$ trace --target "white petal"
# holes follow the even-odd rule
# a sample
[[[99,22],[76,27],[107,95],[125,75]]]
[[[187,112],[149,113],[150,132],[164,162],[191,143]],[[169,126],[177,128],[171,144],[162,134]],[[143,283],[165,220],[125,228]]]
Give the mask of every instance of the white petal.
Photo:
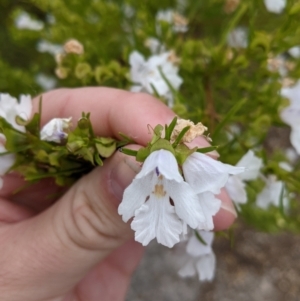
[[[283,182],[281,181],[276,181],[276,177],[270,176],[267,181],[265,188],[257,196],[256,202],[257,206],[263,209],[267,209],[269,205],[273,204],[275,206],[279,206],[280,204],[280,200],[282,192],[283,186]]]
[[[242,173],[245,169],[242,167],[235,167],[215,160],[204,154],[198,153],[194,153],[186,159],[183,165],[183,170],[185,179],[191,186],[197,194],[208,191],[218,194],[223,186],[224,187],[228,179],[229,175]]]
[[[246,28],[242,27],[237,27],[237,28],[233,30],[229,33],[227,38],[227,42],[230,47],[237,48],[247,48],[248,44],[248,31]]]
[[[187,277],[191,277],[195,275],[196,275],[195,259],[191,258],[188,258],[185,263],[180,269],[178,272],[178,275],[183,278]]]
[[[230,176],[227,182],[225,187],[229,195],[232,200],[233,201],[238,204],[243,204],[247,203],[247,195],[245,187],[245,184],[240,177],[241,176]]]
[[[141,179],[134,179],[132,183],[126,188],[123,195],[123,199],[118,208],[118,212],[122,217],[123,221],[126,222],[132,217],[134,216],[135,211],[141,207],[144,203],[151,192],[153,187],[152,182],[153,174],[149,174]]]
[[[260,168],[261,168],[263,163],[261,158],[256,157],[253,151],[249,150],[240,160],[236,165],[236,166],[241,167],[245,167],[245,171],[238,176],[243,180],[253,180],[257,178],[259,173]]]
[[[216,258],[214,253],[210,253],[209,255],[206,255],[200,258],[197,262],[196,266],[198,273],[200,282],[201,281],[212,281],[215,275],[216,262]]]
[[[198,229],[208,231],[213,230],[214,228],[213,218],[220,209],[221,205],[221,201],[215,197],[212,193],[208,192],[205,193],[199,194],[198,193],[198,197],[201,207],[202,207],[202,211],[205,217],[204,221],[199,223],[198,228]]]
[[[299,155],[300,153],[300,123],[298,127],[299,128],[292,128],[290,136],[290,139],[291,143]]]
[[[141,65],[145,63],[145,60],[142,54],[141,55],[138,51],[134,51],[130,54],[129,58],[129,62],[132,67],[135,67]]]
[[[204,216],[202,212],[202,209],[197,196],[194,192],[192,188],[185,182],[179,183],[172,181],[168,181],[170,182],[165,183],[166,190],[167,190],[175,205],[175,210],[178,216],[192,228],[194,229],[198,227],[199,223],[204,222]]]
[[[296,104],[300,102],[300,80],[298,80],[296,84],[294,86],[290,87],[288,87],[281,89],[281,95],[284,97],[288,98],[291,102],[292,103]]]
[[[286,0],[264,0],[265,5],[268,11],[274,13],[279,14],[283,11],[286,6]]]
[[[296,58],[300,58],[300,48],[299,46],[295,46],[291,48],[288,50],[288,52],[292,57]]]
[[[157,199],[154,194],[151,194],[149,200],[139,209],[135,213],[135,218],[131,224],[131,228],[136,231],[135,236],[135,240],[141,242],[145,247],[150,241],[156,237],[158,242],[170,248],[180,241],[180,235],[183,230],[183,225],[175,213],[174,207],[170,204],[168,196],[161,198]]]
[[[199,240],[194,233],[189,240],[187,244],[186,250],[189,255],[195,257],[199,257],[211,253],[212,251],[211,245],[214,237],[214,233],[213,232],[203,231],[198,231],[199,234],[203,240],[206,244],[206,245],[199,241]]]
[[[137,176],[138,179],[143,177],[153,171],[155,171],[163,175],[166,179],[170,180],[174,180],[178,182],[183,182],[183,179],[179,172],[178,167],[177,161],[172,153],[166,150],[161,149],[150,154],[144,163],[141,171]]]

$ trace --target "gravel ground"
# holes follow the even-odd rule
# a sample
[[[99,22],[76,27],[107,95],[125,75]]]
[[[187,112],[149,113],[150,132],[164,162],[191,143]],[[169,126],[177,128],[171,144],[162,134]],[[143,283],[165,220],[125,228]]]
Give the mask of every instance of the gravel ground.
[[[215,280],[211,283],[199,283],[197,279],[182,279],[177,276],[178,255],[175,250],[170,250],[154,243],[147,247],[146,254],[134,276],[127,297],[126,301],[229,301],[300,301],[300,236],[288,234],[273,235],[257,232],[240,225],[235,236],[235,244],[232,249],[227,239],[218,236],[214,243],[214,248],[217,258],[217,268]]]

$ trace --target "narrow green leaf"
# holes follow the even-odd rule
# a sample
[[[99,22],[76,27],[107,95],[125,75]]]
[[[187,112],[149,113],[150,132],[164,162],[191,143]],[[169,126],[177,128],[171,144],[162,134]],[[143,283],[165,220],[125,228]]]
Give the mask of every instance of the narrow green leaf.
[[[169,126],[166,126],[165,139],[169,141],[170,141],[171,136],[174,129],[177,123],[177,115],[172,121]]]
[[[139,151],[129,149],[122,147],[124,148],[120,148],[119,151],[127,155],[134,156],[136,156],[138,152]]]
[[[207,245],[207,243],[206,243],[196,229],[194,232],[196,237],[203,245]]]
[[[177,137],[174,143],[172,144],[173,148],[176,148],[177,146],[180,142],[185,134],[190,128],[190,126],[188,126],[184,128],[183,129]]]
[[[213,139],[215,139],[223,128],[230,120],[241,108],[246,102],[247,100],[244,98],[243,98],[232,107],[227,114],[219,124],[217,125],[215,130],[212,136]]]
[[[215,150],[218,149],[219,146],[209,146],[211,147],[199,148],[198,147],[197,152],[202,153],[207,153]]]

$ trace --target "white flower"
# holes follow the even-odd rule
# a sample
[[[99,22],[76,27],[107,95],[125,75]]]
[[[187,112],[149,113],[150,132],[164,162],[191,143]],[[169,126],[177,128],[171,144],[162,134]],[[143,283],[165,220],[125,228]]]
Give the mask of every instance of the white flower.
[[[8,94],[1,94],[0,92],[0,116],[6,119],[6,121],[10,123],[14,128],[20,131],[24,132],[25,130],[24,126],[18,125],[16,122],[16,117],[19,116],[25,120],[27,120],[30,118],[32,110],[32,104],[31,97],[28,95],[21,95],[20,97],[20,101],[18,102],[16,98],[12,97]]]
[[[63,47],[60,45],[51,43],[51,42],[44,40],[40,40],[37,44],[37,50],[42,53],[49,53],[55,56],[56,55],[63,52]]]
[[[166,51],[166,49],[164,45],[157,39],[153,37],[150,37],[145,40],[144,45],[148,48],[149,48],[152,54],[158,54]]]
[[[176,32],[186,32],[188,29],[188,22],[186,18],[176,12],[175,12],[171,9],[167,9],[169,10],[162,10],[157,12],[156,18],[157,22],[162,22],[160,21],[166,22],[172,25],[173,25],[173,31]],[[158,23],[157,30],[159,33],[160,31],[160,27]]]
[[[50,76],[43,73],[38,73],[35,78],[36,83],[42,88],[47,91],[52,89],[56,86],[57,82],[56,79]]]
[[[263,163],[261,158],[256,157],[253,151],[249,150],[240,160],[236,165],[238,167],[245,167],[245,171],[239,175],[235,175],[231,176],[226,184],[226,189],[231,199],[234,201],[239,209],[239,204],[245,204],[247,201],[247,194],[245,188],[245,182],[243,181],[248,181],[256,179],[258,177],[260,169]]]
[[[282,12],[286,6],[286,0],[264,0],[264,4],[265,4],[267,10],[270,12],[278,14],[282,13]]]
[[[44,25],[42,21],[35,20],[31,18],[31,17],[28,13],[24,12],[20,13],[22,14],[19,14],[15,21],[15,26],[19,29],[25,29],[37,31],[43,29]]]
[[[227,38],[227,42],[230,47],[237,48],[247,48],[248,46],[248,31],[246,28],[242,27],[237,27],[237,28],[233,30],[229,33]]]
[[[135,178],[131,184],[125,190],[122,201],[118,209],[119,214],[123,216],[123,221],[127,222],[130,218],[134,216],[134,220],[131,224],[132,229],[136,231],[135,235],[135,239],[145,245],[156,237],[158,242],[169,247],[171,247],[180,240],[180,235],[183,231],[185,224],[189,225],[193,229],[197,228],[200,222],[204,221],[202,210],[197,197],[190,185],[185,182],[179,172],[177,162],[172,153],[166,150],[159,150],[152,153],[145,161],[141,171]]]
[[[182,277],[188,277],[195,276],[198,272],[199,281],[212,281],[215,275],[216,259],[215,255],[212,249],[212,244],[214,237],[214,232],[199,231],[199,234],[203,240],[207,244],[205,245],[199,241],[195,234],[192,235],[189,240],[186,247],[186,254],[182,261],[185,262],[181,268],[177,273]]]
[[[235,167],[215,160],[206,155],[196,152],[187,158],[182,167],[183,169],[184,176],[186,180],[197,194],[199,202],[201,205],[205,218],[204,222],[200,222],[198,229],[208,231],[214,229],[213,217],[219,210],[222,202],[213,195],[215,194],[219,194],[222,187],[224,187],[229,178],[229,175],[238,174],[244,171],[244,167]]]
[[[205,192],[210,192],[214,194],[219,194],[222,187],[224,187],[230,175],[238,174],[244,172],[245,168],[243,167],[235,167],[215,160],[206,155],[201,153],[195,152],[187,158],[183,165],[184,176],[186,180],[191,186],[195,191],[198,195]]]
[[[291,48],[288,50],[288,53],[293,57],[297,59],[298,58],[300,58],[300,46],[295,46]]]
[[[170,60],[172,52],[167,52],[151,56],[147,61],[139,52],[135,51],[130,54],[129,60],[131,67],[130,73],[132,82],[135,84],[131,89],[131,91],[136,92],[145,92],[153,94],[155,89],[160,96],[164,96],[168,95],[171,91],[161,74],[162,72],[174,89],[178,89],[182,82],[182,78],[178,74],[178,67],[173,64]]]
[[[55,118],[49,121],[42,129],[40,133],[40,136],[41,140],[50,141],[60,143],[63,139],[67,139],[68,134],[63,131],[69,129],[71,121],[71,117],[69,118]]]
[[[283,88],[281,91],[282,96],[287,97],[290,101],[290,105],[282,110],[280,114],[281,118],[286,124],[290,125],[291,129],[290,139],[291,143],[299,155],[300,153],[300,81],[298,81],[293,87],[287,88]]]
[[[277,207],[279,207],[281,198],[283,195],[283,200],[282,200],[284,209],[285,208],[287,208],[288,204],[288,199],[284,190],[285,190],[284,184],[282,181],[278,181],[276,177],[277,176],[271,175],[264,179],[265,183],[265,186],[261,193],[260,192],[257,196],[256,202],[257,206],[263,209],[267,209],[271,204]]]

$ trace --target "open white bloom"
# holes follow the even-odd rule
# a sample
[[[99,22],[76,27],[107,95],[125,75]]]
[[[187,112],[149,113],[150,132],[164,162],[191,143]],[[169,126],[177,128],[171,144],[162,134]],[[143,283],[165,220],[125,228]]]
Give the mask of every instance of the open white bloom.
[[[284,193],[285,188],[283,182],[277,180],[276,176],[272,175],[271,175],[264,179],[265,183],[265,187],[264,188],[257,196],[256,202],[257,206],[263,209],[267,209],[270,205],[275,205],[273,206],[279,207],[281,198],[283,195],[283,207],[286,208],[288,207],[288,202],[289,202],[285,192]]]
[[[199,281],[212,281],[215,275],[216,259],[215,255],[212,249],[212,244],[214,237],[214,233],[205,231],[199,231],[199,234],[203,240],[206,244],[206,245],[199,241],[195,234],[192,235],[189,240],[186,247],[186,254],[182,260],[184,264],[178,272],[181,277],[188,277],[195,276],[198,272]]]
[[[151,94],[155,93],[154,92],[153,86],[157,92],[161,96],[167,96],[171,91],[163,77],[161,73],[162,72],[174,89],[178,90],[182,82],[182,78],[178,74],[178,68],[171,60],[172,52],[166,52],[156,55],[151,56],[147,61],[139,52],[135,51],[130,54],[129,60],[131,67],[130,73],[131,79],[134,84],[131,88],[131,91],[136,92],[146,92]]]
[[[245,171],[239,175],[235,175],[231,176],[226,184],[226,189],[231,199],[234,201],[239,209],[239,204],[245,204],[247,201],[247,194],[245,188],[245,181],[255,180],[258,176],[263,163],[261,158],[256,157],[253,151],[249,150],[239,161],[235,166],[241,167],[245,167]]]
[[[150,154],[144,163],[141,171],[124,191],[123,199],[118,209],[119,214],[122,215],[123,221],[126,222],[133,216],[134,218],[131,224],[132,229],[136,231],[135,235],[135,239],[145,245],[156,237],[158,242],[169,247],[180,241],[180,235],[183,231],[186,224],[194,229],[198,227],[199,223],[204,221],[203,212],[197,197],[190,185],[184,181],[178,170],[178,165],[176,160],[172,153],[166,150],[159,150]]]
[[[10,123],[14,128],[20,131],[24,132],[25,130],[24,126],[18,125],[16,122],[16,117],[19,116],[25,120],[27,120],[30,118],[32,110],[32,104],[31,97],[28,95],[21,95],[20,98],[19,103],[16,98],[12,97],[8,94],[1,94],[0,92],[0,116],[6,119],[6,121]]]
[[[300,46],[295,46],[291,48],[288,50],[288,53],[293,57],[297,59],[298,58],[300,58]]]
[[[178,13],[173,11],[172,9],[167,9],[169,10],[162,10],[157,13],[156,18],[156,19],[158,22],[163,21],[173,25],[173,31],[176,32],[186,32],[188,29],[188,20]],[[157,30],[159,32],[160,32],[160,28],[158,23]]]
[[[270,12],[278,14],[282,13],[282,12],[286,6],[286,0],[264,0],[264,4],[265,4],[267,10]]]
[[[66,139],[68,135],[64,130],[68,130],[70,126],[72,117],[68,118],[55,118],[49,121],[42,129],[40,133],[40,136],[41,140],[50,141],[59,143],[64,139]]]
[[[45,24],[41,21],[36,20],[32,19],[30,15],[28,13],[24,12],[22,12],[22,13],[18,15],[15,21],[15,26],[19,29],[26,29],[36,31],[43,29],[44,25]]]
[[[227,42],[230,47],[237,48],[247,48],[248,46],[248,30],[244,27],[237,27],[237,28],[233,30],[229,33],[227,38]]]
[[[299,155],[300,153],[300,81],[299,81],[293,86],[288,88],[288,87],[282,89],[281,91],[281,95],[289,99],[290,101],[290,105],[282,110],[280,114],[281,118],[286,124],[290,125],[291,129],[290,139],[291,143]]]
[[[205,217],[205,221],[199,224],[198,229],[208,231],[214,229],[213,217],[220,209],[221,201],[214,196],[215,194],[219,194],[222,187],[224,187],[230,176],[231,175],[242,173],[244,171],[244,167],[235,167],[215,160],[204,154],[196,152],[187,158],[183,165],[183,172],[186,180],[194,190],[202,207],[203,212]]]

